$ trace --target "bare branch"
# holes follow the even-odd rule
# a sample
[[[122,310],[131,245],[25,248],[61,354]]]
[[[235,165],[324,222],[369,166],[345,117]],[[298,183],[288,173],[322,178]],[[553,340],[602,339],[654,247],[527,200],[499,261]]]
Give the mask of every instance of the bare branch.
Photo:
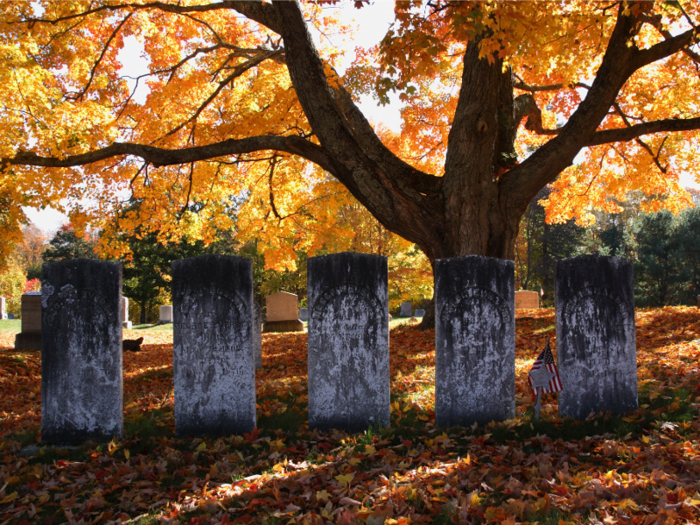
[[[74,100],[81,100],[87,92],[94,78],[97,68],[98,68],[110,45],[113,40],[124,25],[131,17],[133,13],[129,13],[118,25],[110,35],[105,44],[98,58],[92,67],[88,81],[81,91],[80,91],[74,95],[67,97]]]
[[[195,121],[201,113],[218,95],[227,85],[247,71],[269,58],[281,54],[284,50],[275,50],[267,53],[241,64],[235,68],[233,73],[223,80],[214,91],[199,107],[191,117],[167,133],[165,137],[172,135],[181,129],[189,123]]]

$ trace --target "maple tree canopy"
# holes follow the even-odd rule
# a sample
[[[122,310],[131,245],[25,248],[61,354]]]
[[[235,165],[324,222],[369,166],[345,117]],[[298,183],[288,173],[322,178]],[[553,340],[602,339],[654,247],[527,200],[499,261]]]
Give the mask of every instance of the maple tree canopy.
[[[333,233],[335,210],[352,195],[388,229],[417,244],[430,259],[472,254],[512,259],[520,219],[531,199],[549,182],[555,185],[547,204],[549,220],[588,219],[593,206],[613,211],[628,190],[645,190],[647,209],[679,209],[690,202],[677,180],[682,171],[697,175],[700,66],[700,4],[693,1],[636,2],[592,1],[540,2],[406,2],[395,5],[395,23],[376,49],[358,51],[353,63],[339,75],[342,53],[322,37],[317,47],[311,33],[348,32],[337,9],[324,9],[325,3],[230,1],[36,1],[0,3],[0,160],[0,218],[4,242],[16,239],[24,216],[20,206],[56,206],[68,210],[77,229],[93,222],[108,232],[148,227],[164,238],[185,234],[206,239],[217,228],[237,227],[242,234],[258,237],[273,265],[292,257],[301,238],[311,254]],[[403,128],[399,134],[370,124],[354,102],[369,92],[382,101],[393,91],[403,100]],[[117,58],[127,36],[142,42],[150,71],[136,81],[150,90],[145,100],[137,100]],[[116,253],[124,247],[115,241],[104,248]]]

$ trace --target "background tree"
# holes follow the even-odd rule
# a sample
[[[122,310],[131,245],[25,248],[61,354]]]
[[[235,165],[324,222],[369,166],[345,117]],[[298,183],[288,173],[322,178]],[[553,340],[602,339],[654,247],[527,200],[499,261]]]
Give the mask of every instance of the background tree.
[[[42,255],[43,262],[52,262],[69,259],[80,258],[99,258],[96,252],[97,240],[96,234],[91,235],[84,233],[79,233],[75,231],[72,224],[68,223],[60,227],[53,237],[49,242],[49,245]]]
[[[644,188],[646,211],[678,210],[690,201],[677,182],[680,170],[697,171],[691,157],[697,149],[700,120],[696,103],[700,6],[691,0],[670,2],[459,2],[397,3],[395,22],[377,49],[363,51],[343,75],[338,74],[340,53],[324,39],[316,46],[309,30],[346,29],[316,3],[231,1],[207,4],[53,1],[0,4],[0,92],[5,103],[1,118],[0,156],[5,167],[1,187],[16,188],[11,197],[15,220],[21,220],[17,194],[25,205],[72,199],[71,219],[78,229],[115,211],[115,193],[127,188],[144,203],[138,223],[169,234],[205,238],[221,224],[232,195],[247,195],[244,213],[263,222],[273,259],[293,259],[295,251],[283,234],[299,222],[319,220],[309,210],[332,198],[325,191],[332,176],[387,229],[418,245],[429,260],[471,254],[513,259],[521,216],[541,189],[552,182],[554,190],[546,208],[548,219],[590,221],[592,208],[603,207],[609,197]],[[397,141],[385,142],[354,103],[362,93],[374,93],[382,102],[394,90],[404,102],[404,130]],[[121,74],[118,53],[127,35],[141,40],[149,60],[149,94],[144,104],[136,101]],[[101,200],[93,213],[80,207],[81,197]],[[193,211],[192,199],[207,205]]]
[[[554,284],[555,266],[557,260],[578,255],[582,252],[582,243],[586,230],[582,227],[577,225],[572,218],[562,223],[548,224],[545,218],[546,213],[543,204],[550,197],[552,190],[549,186],[542,189],[531,202],[521,222],[521,230],[516,242],[516,281],[520,288],[525,290],[544,291],[544,304],[551,305],[554,299]]]

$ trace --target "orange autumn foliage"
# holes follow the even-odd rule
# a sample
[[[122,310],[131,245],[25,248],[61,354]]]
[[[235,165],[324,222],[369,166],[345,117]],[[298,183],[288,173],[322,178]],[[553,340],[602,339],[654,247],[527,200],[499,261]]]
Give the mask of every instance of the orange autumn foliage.
[[[341,235],[344,227],[336,222],[339,208],[358,199],[388,228],[417,243],[432,258],[470,253],[508,257],[512,250],[498,220],[484,237],[501,239],[508,246],[472,245],[460,238],[429,247],[447,225],[509,207],[495,202],[470,202],[454,209],[477,207],[475,213],[443,218],[430,230],[423,217],[402,230],[415,214],[411,206],[397,206],[396,217],[382,214],[396,202],[369,201],[380,192],[372,184],[399,189],[426,214],[439,199],[422,201],[447,174],[445,163],[459,97],[465,48],[476,41],[480,58],[513,73],[514,97],[535,105],[515,124],[513,150],[499,169],[485,169],[483,185],[504,183],[535,154],[577,125],[576,111],[599,86],[595,82],[616,28],[633,19],[625,46],[647,61],[628,76],[587,143],[578,144],[575,165],[563,159],[546,209],[549,222],[575,218],[584,225],[592,220],[592,209],[612,211],[630,189],[647,193],[644,210],[666,208],[676,212],[691,201],[678,182],[681,172],[699,178],[696,161],[700,123],[696,102],[700,8],[696,2],[606,2],[575,0],[568,2],[397,2],[394,25],[376,49],[359,49],[352,65],[343,70],[344,53],[328,35],[341,34],[351,39],[352,26],[333,2],[301,3],[302,16],[315,35],[325,83],[319,91],[303,94],[290,72],[292,40],[279,20],[278,4],[266,2],[107,2],[47,1],[0,3],[0,156],[4,165],[0,178],[2,249],[18,239],[19,225],[26,220],[21,206],[52,206],[66,211],[78,231],[90,225],[105,230],[103,253],[117,257],[128,249],[110,234],[149,227],[165,241],[186,237],[211,241],[217,230],[237,227],[243,237],[257,235],[270,268],[294,269],[296,248],[306,243],[311,254],[332,234]],[[382,100],[395,90],[403,102],[401,133],[392,137],[375,126],[374,132],[394,158],[372,172],[371,180],[362,182],[363,162],[342,158],[343,146],[322,144],[320,126],[309,122],[310,100],[345,88],[354,101],[370,93]],[[128,38],[140,42],[148,71],[137,80],[149,93],[134,97],[134,80],[126,78],[121,52]],[[328,129],[348,129],[359,145],[367,130],[348,107],[338,103],[331,112],[344,113]],[[405,167],[404,162],[421,172],[416,181],[386,172],[387,165]],[[649,124],[649,132],[618,133]],[[341,177],[339,165],[356,173]],[[654,61],[645,52],[660,54]]]

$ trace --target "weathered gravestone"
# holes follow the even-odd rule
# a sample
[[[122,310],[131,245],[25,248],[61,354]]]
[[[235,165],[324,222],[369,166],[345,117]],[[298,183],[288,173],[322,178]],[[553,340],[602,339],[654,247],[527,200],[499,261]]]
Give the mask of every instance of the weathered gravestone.
[[[415,316],[416,318],[425,316],[425,309],[416,309],[415,312]]]
[[[173,305],[161,305],[159,308],[159,324],[173,323]]]
[[[465,256],[435,261],[436,340],[436,423],[441,426],[462,425],[506,420],[515,416],[515,334],[514,299],[514,262],[480,256]]]
[[[123,422],[122,342],[122,330],[119,314],[121,287],[121,267],[120,263],[86,259],[72,259],[42,265],[42,294],[40,300],[42,307],[42,376],[41,380],[42,408],[41,436],[44,443],[78,444],[88,439],[107,440],[122,434]]]
[[[253,300],[253,346],[255,366],[256,369],[262,369],[262,342],[261,338],[262,322],[262,314],[261,309],[256,300]]]
[[[619,414],[638,408],[636,346],[634,316],[633,269],[631,260],[594,255],[590,255],[556,261],[556,324],[559,373],[564,389],[559,394],[559,414],[583,420],[592,412],[603,410]]]
[[[401,303],[400,312],[400,317],[411,317],[412,315],[412,306],[410,302],[403,302]]]
[[[331,255],[308,258],[308,301],[310,313],[308,343],[308,395],[309,427],[323,429],[335,428],[351,431],[366,429],[371,425],[387,425],[390,421],[389,336],[387,312],[388,308],[387,259],[381,256],[347,252]]]
[[[297,295],[286,292],[279,292],[266,297],[266,321],[263,327],[263,332],[286,332],[303,331],[304,327],[302,322],[298,319],[298,300]]]
[[[539,294],[534,291],[529,291],[523,290],[515,292],[515,309],[537,309],[540,307],[539,302]]]
[[[28,349],[40,350],[42,346],[42,322],[41,318],[42,314],[41,292],[27,292],[21,296],[21,333],[15,335],[15,350]]]
[[[13,313],[8,313],[7,316],[8,319],[13,319],[14,321],[15,317],[15,314]]]
[[[299,311],[299,320],[304,321],[308,321],[308,308],[300,308]]]
[[[120,305],[120,318],[123,328],[128,329],[132,329],[132,323],[129,319],[129,299],[126,297],[122,297]]]
[[[173,364],[175,407],[175,430],[177,436],[225,436],[252,431],[256,426],[253,293],[252,261],[245,258],[212,254],[173,261],[172,292],[174,312],[173,351]]]
[[[3,319],[7,319],[6,310],[6,302],[5,297],[0,297],[0,319],[5,320]]]

